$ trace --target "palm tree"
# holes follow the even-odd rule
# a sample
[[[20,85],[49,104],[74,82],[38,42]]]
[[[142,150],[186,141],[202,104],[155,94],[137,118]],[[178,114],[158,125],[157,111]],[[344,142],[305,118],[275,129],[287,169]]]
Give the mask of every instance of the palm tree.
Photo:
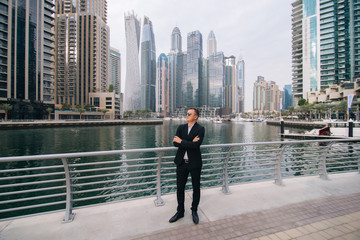
[[[80,106],[82,105],[76,105],[76,108],[80,115],[80,120],[82,120],[82,113],[86,112],[85,111],[85,109]]]
[[[128,118],[132,116],[133,114],[134,113],[130,110],[128,110],[123,113],[124,118]]]
[[[105,121],[105,116],[108,111],[107,109],[103,109],[101,110],[104,115],[103,118]]]
[[[50,107],[45,110],[48,112],[48,119],[50,122],[51,118],[51,113],[53,112],[53,108]]]
[[[5,104],[7,103],[3,104],[0,106],[0,109],[3,109],[5,113],[5,121],[7,121],[8,117],[8,110],[9,112],[12,108],[12,105],[10,104]]]

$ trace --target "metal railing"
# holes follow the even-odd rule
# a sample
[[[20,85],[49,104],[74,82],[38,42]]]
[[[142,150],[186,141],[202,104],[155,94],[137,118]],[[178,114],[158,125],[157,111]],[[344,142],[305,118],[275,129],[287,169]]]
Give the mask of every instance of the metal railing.
[[[0,158],[0,220],[53,211],[65,210],[65,222],[72,221],[74,217],[73,210],[85,206],[152,196],[156,196],[155,205],[159,206],[164,204],[162,195],[174,192],[176,187],[175,165],[173,161],[177,148],[172,147],[89,152]],[[274,180],[276,184],[282,185],[282,178],[298,176],[318,175],[323,179],[328,179],[328,173],[337,172],[359,171],[360,163],[360,139],[288,141],[223,144],[201,146],[203,159],[202,188],[215,187],[221,187],[224,194],[231,194],[230,185],[246,182],[270,180]]]

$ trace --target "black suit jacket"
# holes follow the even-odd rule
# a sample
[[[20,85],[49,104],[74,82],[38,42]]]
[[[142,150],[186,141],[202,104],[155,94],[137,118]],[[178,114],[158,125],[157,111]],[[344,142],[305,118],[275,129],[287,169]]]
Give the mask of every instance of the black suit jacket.
[[[205,128],[199,124],[195,123],[192,128],[188,135],[188,124],[180,125],[176,131],[176,135],[183,140],[180,144],[173,141],[174,146],[178,148],[175,158],[174,163],[178,166],[182,164],[184,160],[184,156],[186,151],[189,159],[189,163],[191,168],[202,168],[202,159],[201,155],[200,146],[203,141],[205,132]],[[200,139],[196,142],[193,142],[193,140],[197,135]]]

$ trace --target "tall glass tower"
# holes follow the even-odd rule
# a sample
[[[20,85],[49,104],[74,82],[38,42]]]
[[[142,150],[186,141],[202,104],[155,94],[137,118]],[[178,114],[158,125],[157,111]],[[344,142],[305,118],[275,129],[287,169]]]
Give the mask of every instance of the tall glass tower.
[[[190,107],[200,107],[201,103],[200,99],[201,99],[200,93],[202,78],[202,63],[203,51],[202,34],[198,31],[194,31],[187,34],[187,43],[186,66],[186,71],[184,79],[182,86],[183,96],[183,102],[185,106]]]
[[[169,112],[169,90],[170,90],[168,74],[168,60],[167,56],[163,53],[162,52],[158,58],[157,75],[157,89],[156,93],[157,105],[156,110],[157,108],[157,112],[162,113],[165,117]]]
[[[114,90],[116,94],[120,94],[121,92],[121,56],[120,51],[114,48],[110,48],[110,84],[112,84],[114,88]]]
[[[152,23],[146,15],[144,18],[142,38],[141,45],[141,109],[150,109],[155,113],[156,109],[156,58],[155,39],[154,36]]]
[[[56,104],[63,105],[61,104],[79,105],[83,106],[89,103],[89,92],[102,92],[108,90],[109,68],[108,70],[109,60],[109,37],[110,31],[107,25],[107,4],[106,0],[82,0],[78,1],[66,0],[56,0],[56,16],[55,20],[56,44],[55,58],[56,66]]]
[[[234,56],[230,56],[225,58],[225,68],[224,89],[224,107],[230,109],[232,113],[236,113],[236,92],[237,94],[236,87],[236,68],[235,61],[236,61]]]
[[[209,88],[208,106],[213,107],[224,107],[225,101],[224,89],[225,81],[224,77],[225,75],[225,61],[223,52],[216,52],[209,56],[208,65],[208,86],[209,84],[208,90]]]
[[[42,119],[48,115],[46,108],[50,107],[54,108],[54,70],[55,66],[54,62],[55,34],[53,30],[55,23],[54,19],[55,5],[55,1],[51,0],[33,1],[14,0],[10,1],[0,1],[0,98],[0,104],[5,103],[12,105],[12,109],[9,113],[9,118],[14,119]]]
[[[240,56],[236,64],[236,78],[235,76],[236,81],[235,92],[236,92],[235,97],[236,113],[245,113],[245,62],[241,56]]]
[[[125,24],[126,46],[126,74],[124,96],[124,111],[131,110],[129,111],[134,111],[141,108],[140,91],[140,77],[139,58],[140,36],[140,20],[132,13],[125,16]]]
[[[184,54],[182,51],[182,38],[180,30],[178,27],[175,27],[172,32],[171,37],[171,47],[170,52],[168,55],[169,79],[169,112],[174,113],[176,108],[180,107],[182,104],[182,86],[184,70],[184,63],[183,65],[184,58]]]
[[[297,0],[292,3],[292,53],[293,81],[292,85],[293,97],[296,105],[300,98],[306,98],[309,91],[319,91],[341,82],[353,82],[355,78],[360,76],[360,59],[357,54],[360,50],[360,31],[359,27],[360,23],[359,13],[360,9],[360,4],[358,1],[348,0],[339,1],[333,0]]]
[[[217,43],[214,32],[212,30],[209,34],[208,39],[207,51],[208,57],[217,52]]]

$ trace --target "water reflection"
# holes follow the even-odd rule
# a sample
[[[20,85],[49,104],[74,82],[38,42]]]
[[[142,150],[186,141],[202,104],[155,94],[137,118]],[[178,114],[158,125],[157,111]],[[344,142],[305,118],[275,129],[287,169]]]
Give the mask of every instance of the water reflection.
[[[143,148],[166,147],[172,146],[172,140],[178,126],[185,123],[184,121],[164,121],[163,125],[143,126],[109,126],[89,127],[38,129],[8,130],[0,132],[0,145],[1,147],[0,156],[19,156],[45,154],[97,151],[117,150]],[[273,141],[280,141],[279,133],[280,129],[279,127],[267,125],[264,123],[256,123],[248,122],[234,123],[230,122],[218,124],[204,121],[199,123],[205,127],[205,137],[203,144],[239,143],[246,142]]]

